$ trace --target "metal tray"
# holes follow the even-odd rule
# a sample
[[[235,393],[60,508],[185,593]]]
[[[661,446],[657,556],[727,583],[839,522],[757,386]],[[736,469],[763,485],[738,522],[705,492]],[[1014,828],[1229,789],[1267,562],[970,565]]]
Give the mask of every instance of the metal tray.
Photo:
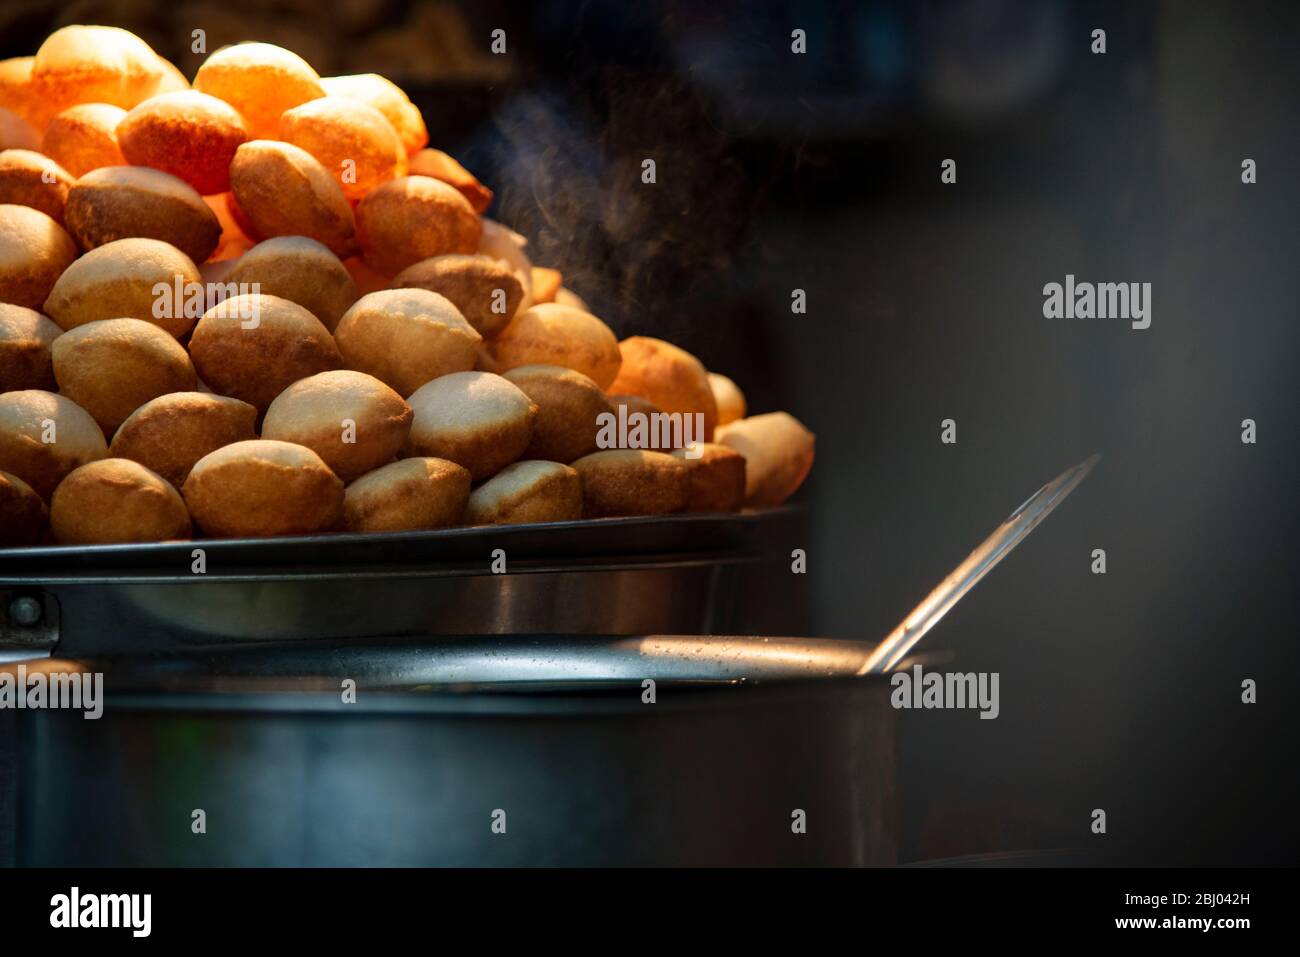
[[[540,571],[588,566],[613,568],[686,561],[741,560],[758,546],[763,532],[804,514],[802,507],[786,506],[738,513],[697,513],[661,516],[598,519],[506,526],[459,527],[430,531],[233,539],[202,539],[136,544],[84,546],[43,546],[0,549],[0,586],[129,579],[162,581],[193,580],[194,549],[204,550],[208,579],[259,580],[337,576],[341,571],[357,576],[405,575],[420,567],[427,574],[488,574],[495,549],[504,550],[511,571]]]

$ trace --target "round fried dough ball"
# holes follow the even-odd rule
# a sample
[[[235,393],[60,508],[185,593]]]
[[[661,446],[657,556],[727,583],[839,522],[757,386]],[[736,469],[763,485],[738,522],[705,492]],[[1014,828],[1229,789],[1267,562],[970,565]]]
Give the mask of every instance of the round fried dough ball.
[[[516,385],[539,409],[530,443],[524,454],[526,458],[567,463],[596,450],[598,433],[601,427],[601,416],[611,416],[613,411],[603,392],[590,378],[576,371],[557,366],[533,365],[515,368],[505,373],[504,378]]]
[[[363,256],[368,265],[386,275],[394,276],[410,265],[431,257],[454,253],[472,253],[477,249],[481,232],[480,220],[467,200],[454,187],[430,177],[404,176],[385,183],[367,194],[356,207],[357,230]]]
[[[219,222],[197,191],[182,180],[156,169],[133,166],[116,166],[96,169],[79,178],[70,189],[65,208],[65,222],[69,232],[86,251],[122,238],[143,237],[161,240],[175,246],[197,263],[205,261],[217,247],[221,231]]]
[[[0,150],[0,204],[22,205],[40,210],[57,222],[61,222],[68,191],[75,178],[53,160],[35,151],[16,149]]]
[[[204,456],[193,467],[181,490],[196,526],[213,537],[256,537],[311,534],[335,528],[341,521],[345,485],[313,451],[302,446],[273,440],[248,440],[227,445]]]
[[[113,436],[109,449],[109,455],[138,462],[157,473],[178,488],[182,486],[194,464],[205,455],[228,444],[257,438],[255,429],[257,410],[251,405],[235,398],[194,391],[183,391],[162,395],[143,404],[124,421]]]
[[[601,388],[608,392],[617,375],[622,361],[618,342],[610,329],[599,319],[589,313],[552,303],[537,305],[519,314],[499,335],[493,345],[493,353],[501,368],[507,370],[526,365],[547,364],[574,369],[589,377]]]
[[[36,543],[44,530],[48,515],[48,509],[39,495],[22,478],[0,470],[0,546],[22,546]]]
[[[247,127],[241,115],[226,102],[195,90],[186,90],[154,96],[134,107],[116,128],[121,151],[130,164],[161,170],[186,182],[202,195],[227,192],[230,184],[229,167],[237,149],[248,137]]]
[[[531,439],[537,408],[519,388],[502,377],[489,373],[466,371],[443,376],[426,383],[409,397],[408,402],[415,414],[406,448],[407,454],[447,458],[467,468],[476,482],[490,477],[523,454]]]
[[[334,370],[298,380],[279,394],[267,409],[262,428],[262,438],[296,443],[314,450],[342,480],[349,481],[392,460],[405,444],[414,414],[401,396],[379,380],[367,374],[351,370]]]
[[[470,495],[466,516],[469,523],[475,525],[498,525],[579,520],[583,517],[583,502],[581,480],[573,468],[554,461],[524,460],[505,467],[495,476],[484,483]]]
[[[48,215],[36,209],[23,205],[0,204],[0,302],[40,309],[61,274],[77,256],[76,245],[66,231]]]
[[[632,336],[619,344],[622,360],[617,379],[607,388],[609,392],[639,395],[648,399],[667,413],[702,414],[704,428],[703,441],[711,441],[717,421],[717,408],[704,366],[691,354],[670,343],[650,337]]]
[[[59,163],[74,177],[80,177],[91,171],[102,167],[127,165],[127,161],[121,151],[116,132],[118,126],[128,113],[123,108],[104,103],[83,103],[67,108],[53,117],[44,131],[41,151]]]
[[[53,390],[56,386],[52,367],[51,344],[63,331],[50,319],[35,310],[0,302],[0,393],[28,389]]]
[[[286,111],[280,118],[280,139],[303,149],[315,157],[334,178],[350,201],[358,201],[378,186],[406,173],[407,163],[406,154],[395,130],[381,112],[361,101],[345,97],[324,96]]]
[[[56,339],[51,349],[55,377],[61,392],[92,415],[106,435],[110,435],[133,412],[146,402],[166,393],[196,389],[197,379],[189,355],[173,337],[158,327],[142,320],[124,318],[103,320],[83,324]]]
[[[446,297],[454,304],[466,319],[482,336],[494,336],[510,322],[523,300],[523,288],[515,273],[502,261],[482,255],[449,254],[420,261],[403,270],[392,281],[391,288],[423,288]]]
[[[57,30],[46,39],[37,52],[32,68],[33,91],[39,96],[48,116],[75,104],[92,102],[109,104],[129,109],[155,93],[165,74],[159,57],[141,38],[125,30],[103,26],[71,25]]]
[[[225,282],[259,284],[261,292],[290,300],[309,310],[333,333],[342,316],[359,298],[357,286],[341,261],[323,244],[304,236],[283,236],[266,240],[254,246],[242,255],[225,276]]]
[[[409,154],[420,150],[428,141],[426,126],[419,110],[399,87],[380,75],[371,73],[322,78],[321,83],[327,97],[348,97],[365,103],[377,110],[386,118],[398,135],[404,153]]]
[[[401,394],[408,396],[427,382],[440,376],[472,369],[481,338],[447,298],[423,289],[394,289],[375,292],[362,297],[346,312],[336,327],[336,339],[347,366],[374,376]]]
[[[165,479],[136,462],[120,458],[106,458],[79,467],[62,480],[53,495],[50,507],[50,524],[56,540],[62,544],[109,544],[160,541],[190,538],[192,531],[189,514],[178,491]]]
[[[58,279],[45,301],[46,313],[66,331],[93,321],[117,318],[131,318],[153,323],[177,339],[189,332],[203,311],[201,297],[194,295],[195,285],[202,281],[200,271],[186,254],[171,244],[157,239],[135,237],[107,243],[93,249],[71,264]],[[182,289],[180,299],[175,295],[178,283]]]
[[[199,376],[216,392],[246,401],[263,412],[286,387],[300,379],[342,366],[342,357],[328,329],[308,310],[286,299],[266,294],[246,294],[228,298],[203,314],[190,339],[190,353]]]
[[[278,135],[280,115],[287,110],[324,95],[318,74],[305,60],[288,50],[266,43],[248,42],[222,48],[213,53],[199,68],[192,83],[194,89],[218,98],[232,105],[246,120],[250,137],[258,139],[273,139]]]
[[[680,512],[686,507],[688,466],[682,461],[662,452],[624,449],[597,451],[571,463],[581,479],[583,498],[583,515],[587,518],[666,514]]]
[[[390,463],[361,477],[347,487],[344,502],[344,515],[347,529],[354,532],[393,532],[443,528],[459,524],[463,518],[471,486],[470,473],[460,465],[444,459],[428,457],[413,457]]]
[[[714,397],[718,413],[717,425],[722,425],[746,417],[746,397],[732,379],[718,373],[708,372],[709,385]]]
[[[744,502],[746,486],[746,466],[744,456],[729,447],[713,443],[696,443],[691,447],[675,450],[670,454],[688,464],[686,511],[697,512],[731,512],[739,510]]]
[[[41,390],[21,390],[0,394],[0,468],[21,478],[47,500],[64,476],[79,466],[106,457],[107,448],[102,431],[90,414],[67,397]]]
[[[796,419],[785,412],[776,412],[741,419],[720,427],[717,434],[717,442],[729,446],[742,454],[746,461],[746,491],[745,504],[754,507],[780,505],[796,491],[811,470],[815,451],[815,436]]]
[[[290,144],[265,140],[253,140],[243,144],[237,149],[229,169],[232,193],[239,212],[232,208],[238,222],[242,214],[250,226],[244,230],[256,238],[299,235],[318,240],[342,259],[355,250],[357,226],[352,209],[338,184],[327,170],[308,152]]]

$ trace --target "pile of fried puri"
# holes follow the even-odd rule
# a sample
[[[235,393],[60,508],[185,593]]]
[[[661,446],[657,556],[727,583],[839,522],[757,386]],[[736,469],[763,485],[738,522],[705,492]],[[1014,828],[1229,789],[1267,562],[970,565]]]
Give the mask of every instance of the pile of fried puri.
[[[483,216],[493,193],[446,153],[430,148],[422,114],[396,85],[375,74],[323,78],[288,49],[246,42],[213,52],[191,82],[135,35],[116,28],[71,25],[52,34],[34,56],[0,64],[0,544],[115,543],[186,538],[395,531],[779,505],[803,482],[813,462],[813,435],[785,412],[747,417],[741,390],[672,343],[637,335],[620,342],[553,270],[531,265],[522,236]],[[699,414],[706,440],[687,449],[662,441],[638,448],[601,448],[598,418],[610,414]],[[208,305],[202,293],[212,282],[242,293]]]

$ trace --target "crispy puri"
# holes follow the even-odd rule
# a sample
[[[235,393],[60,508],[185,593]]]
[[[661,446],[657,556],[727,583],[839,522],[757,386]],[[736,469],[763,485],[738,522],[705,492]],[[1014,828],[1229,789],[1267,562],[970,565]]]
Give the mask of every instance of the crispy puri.
[[[578,520],[583,516],[582,486],[578,474],[573,468],[554,461],[524,460],[507,466],[470,494],[466,517],[471,525],[518,524]]]
[[[683,511],[687,503],[687,464],[663,452],[621,449],[597,451],[571,463],[581,479],[583,498],[583,513],[586,518],[667,514]]]
[[[50,507],[50,523],[55,539],[62,544],[110,544],[187,539],[192,533],[190,518],[184,502],[174,487],[160,476],[136,462],[120,458],[106,458],[79,467],[62,480],[53,495]]]
[[[316,533],[336,528],[342,520],[344,485],[314,452],[300,445],[270,440],[248,440],[227,445],[204,456],[193,467],[181,490],[195,524],[208,535],[220,537],[258,537]]]
[[[556,366],[534,365],[515,368],[505,373],[504,377],[518,387],[538,408],[531,441],[524,453],[525,458],[567,463],[596,450],[601,417],[613,411],[603,392],[590,378],[574,370]]]
[[[720,427],[717,434],[717,442],[729,446],[742,454],[746,460],[746,506],[779,506],[796,491],[811,470],[815,451],[815,436],[796,419],[785,412],[776,412],[741,419]]]
[[[443,376],[426,383],[409,397],[408,402],[415,414],[406,448],[407,454],[446,458],[467,468],[476,482],[490,477],[523,454],[531,439],[537,408],[517,386],[502,377],[489,373],[466,371]]]
[[[390,463],[359,478],[347,487],[344,502],[344,516],[348,530],[356,532],[391,532],[442,528],[458,524],[462,521],[470,491],[471,480],[468,470],[453,462],[441,458],[413,457]]]
[[[67,397],[41,390],[21,390],[0,394],[0,468],[23,479],[46,501],[64,476],[80,465],[106,457],[107,448],[102,431],[90,414]]]
[[[335,370],[317,374],[295,382],[276,397],[267,410],[262,427],[262,438],[296,443],[314,450],[340,478],[347,482],[392,460],[405,444],[414,414],[401,396],[379,380],[365,373],[349,370]]]
[[[110,456],[134,460],[157,473],[178,488],[182,486],[194,464],[208,453],[228,444],[256,438],[257,411],[252,405],[230,397],[195,391],[183,391],[162,395],[143,404],[124,421],[113,436],[109,449]]]

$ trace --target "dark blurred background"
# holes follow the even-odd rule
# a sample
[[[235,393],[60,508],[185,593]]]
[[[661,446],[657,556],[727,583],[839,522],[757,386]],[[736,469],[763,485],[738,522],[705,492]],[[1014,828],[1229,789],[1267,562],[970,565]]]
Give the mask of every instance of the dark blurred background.
[[[1296,253],[1300,6],[1294,3],[1069,3],[1051,0],[902,3],[453,2],[27,2],[7,3],[0,14],[0,56],[30,54],[53,27],[79,21],[132,28],[192,77],[191,30],[205,29],[208,47],[255,38],[294,48],[323,74],[378,71],[403,84],[423,110],[433,139],[498,191],[491,215],[527,234],[535,263],[554,267],[618,333],[670,337],[743,386],[753,411],[790,410],[818,434],[818,461],[807,487],[809,574],[802,582],[812,634],[879,638],[1022,499],[1064,468],[1100,451],[1103,463],[1060,511],[941,624],[928,642],[956,653],[956,668],[1001,672],[1001,717],[982,722],[971,712],[910,712],[902,720],[905,859],[1074,845],[1126,863],[1277,864],[1296,861],[1297,643]],[[1070,273],[1082,280],[1152,283],[1152,327],[1142,332],[1118,320],[1045,320],[1042,287]],[[1107,810],[1108,834],[1090,834],[1091,809]],[[1242,679],[1258,681],[1259,704],[1240,703]],[[939,443],[943,418],[957,420],[957,445]],[[508,54],[489,54],[490,32],[505,29]],[[1106,549],[1108,574],[1090,573],[1092,549]],[[1241,419],[1257,421],[1258,444],[1241,443]],[[957,160],[957,184],[939,182],[943,159]],[[794,288],[807,290],[807,315],[790,313]],[[1258,163],[1258,184],[1241,183],[1242,159]],[[640,182],[644,158],[656,160],[657,183]],[[807,53],[791,53],[793,29],[806,30]],[[1089,52],[1096,28],[1106,30],[1107,53]]]

